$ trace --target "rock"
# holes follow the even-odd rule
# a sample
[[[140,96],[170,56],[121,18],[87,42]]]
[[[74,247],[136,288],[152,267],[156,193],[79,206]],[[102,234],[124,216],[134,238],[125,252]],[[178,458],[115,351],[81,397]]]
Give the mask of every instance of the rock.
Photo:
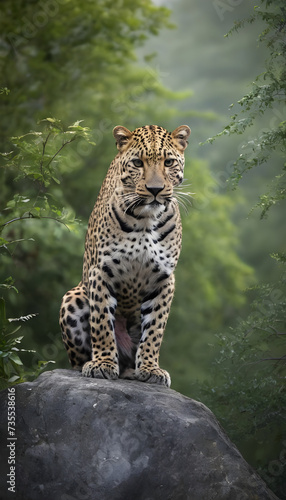
[[[2,450],[1,455],[1,479],[0,490],[2,499],[35,500],[222,500],[277,499],[245,461],[219,425],[211,411],[201,404],[165,387],[127,380],[114,381],[84,378],[77,372],[69,370],[54,370],[43,374],[34,382],[21,384],[15,388],[16,424],[16,441],[7,441],[7,390],[1,392],[1,417],[0,422]],[[11,466],[7,463],[11,448],[7,447],[7,443],[15,443],[16,487],[14,496],[8,489],[11,476],[7,476]]]

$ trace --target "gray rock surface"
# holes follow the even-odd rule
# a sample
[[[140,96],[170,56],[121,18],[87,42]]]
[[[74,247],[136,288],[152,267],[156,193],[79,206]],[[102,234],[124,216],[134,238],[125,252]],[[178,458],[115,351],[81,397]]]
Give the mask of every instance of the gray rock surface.
[[[7,446],[7,391],[2,391],[0,396],[1,412],[0,422],[1,438],[1,476],[0,493],[1,499],[35,500],[224,500],[277,499],[248,465],[220,427],[212,413],[202,404],[164,387],[126,380],[110,381],[83,378],[79,373],[69,370],[55,370],[42,374],[35,382],[18,385],[15,392],[16,414],[16,492],[12,493],[7,490],[8,456],[10,450]]]

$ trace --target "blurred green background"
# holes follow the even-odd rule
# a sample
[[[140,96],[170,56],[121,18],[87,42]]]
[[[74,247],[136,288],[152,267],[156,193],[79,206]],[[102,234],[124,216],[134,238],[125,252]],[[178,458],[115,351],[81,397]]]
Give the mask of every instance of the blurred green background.
[[[87,221],[108,167],[116,153],[112,130],[117,124],[132,129],[147,124],[159,124],[170,131],[182,124],[188,124],[192,130],[186,155],[186,190],[194,193],[191,207],[183,215],[183,248],[176,274],[176,292],[161,352],[160,364],[171,373],[173,389],[204,402],[213,410],[245,457],[262,475],[281,498],[286,498],[284,468],[286,443],[285,418],[281,406],[284,395],[285,374],[272,363],[259,363],[261,351],[265,357],[282,354],[283,346],[258,335],[245,338],[249,327],[245,322],[251,311],[263,317],[269,296],[262,303],[255,286],[261,283],[273,283],[272,290],[285,293],[280,280],[281,269],[269,254],[285,251],[285,206],[277,203],[267,218],[261,220],[259,210],[251,210],[282,162],[274,156],[270,169],[267,163],[251,171],[244,177],[235,191],[228,185],[232,162],[239,156],[243,140],[249,141],[262,129],[269,129],[285,117],[285,108],[275,107],[243,135],[224,136],[211,144],[199,144],[223,130],[233,112],[228,108],[250,90],[251,83],[264,69],[265,47],[256,40],[263,27],[259,22],[245,26],[241,32],[224,37],[235,21],[251,15],[256,2],[180,0],[151,1],[147,0],[82,0],[14,1],[3,0],[1,4],[0,85],[11,92],[1,94],[0,152],[13,150],[13,137],[37,129],[39,120],[54,116],[67,125],[79,120],[91,129],[94,146],[81,140],[73,142],[58,159],[57,170],[61,182],[50,186],[49,193],[81,221],[73,232],[53,220],[23,220],[7,226],[3,232],[5,239],[26,241],[1,248],[0,282],[12,275],[19,293],[3,291],[8,317],[38,313],[37,317],[22,325],[23,347],[36,350],[35,354],[23,355],[26,366],[32,366],[40,360],[54,360],[56,368],[69,367],[58,324],[58,313],[62,295],[81,280],[82,261]],[[36,183],[28,179],[17,180],[17,172],[3,164],[0,173],[0,208],[2,221],[10,217],[5,207],[15,193],[29,197],[35,196]]]

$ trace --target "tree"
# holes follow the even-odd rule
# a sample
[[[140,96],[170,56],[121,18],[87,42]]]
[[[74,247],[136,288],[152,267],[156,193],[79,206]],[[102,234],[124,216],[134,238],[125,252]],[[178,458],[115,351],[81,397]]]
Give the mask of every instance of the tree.
[[[269,126],[258,130],[257,136],[242,145],[239,157],[234,163],[234,168],[231,179],[236,185],[250,169],[266,164],[270,169],[274,158],[277,157],[280,164],[280,172],[273,175],[267,192],[261,194],[257,206],[261,208],[261,218],[265,217],[270,207],[284,200],[286,196],[285,179],[286,164],[284,158],[286,147],[286,122],[282,111],[274,114],[273,111],[281,110],[285,105],[286,83],[285,14],[285,8],[283,0],[260,0],[260,5],[255,7],[254,14],[244,21],[238,21],[226,36],[230,36],[235,31],[239,30],[247,23],[252,24],[262,20],[265,26],[258,39],[259,43],[265,45],[268,50],[268,56],[265,62],[265,71],[257,77],[250,92],[245,95],[237,102],[242,111],[236,113],[231,117],[231,121],[217,137],[223,135],[242,134],[255,123],[261,121],[262,117],[269,122]],[[208,142],[213,142],[214,138],[210,138]]]
[[[48,189],[52,183],[60,184],[55,166],[57,158],[65,147],[81,137],[89,141],[89,130],[78,122],[65,129],[59,120],[48,118],[42,121],[46,127],[45,132],[32,131],[19,137],[14,137],[13,141],[17,150],[2,155],[6,163],[6,168],[14,168],[18,173],[18,179],[32,181],[36,187],[30,198],[22,196],[18,193],[7,203],[6,210],[0,218],[0,251],[4,254],[1,259],[5,262],[13,247],[20,243],[24,245],[28,241],[35,241],[31,238],[13,239],[13,231],[8,232],[8,236],[2,238],[2,234],[9,227],[21,222],[29,220],[45,221],[52,220],[62,224],[68,228],[74,229],[75,223],[73,214],[68,210],[61,207],[60,203]],[[23,337],[14,337],[20,326],[13,329],[11,323],[18,322],[24,322],[36,316],[36,314],[31,314],[17,318],[6,318],[6,303],[3,297],[0,297],[0,387],[4,387],[10,384],[23,382],[29,378],[37,376],[47,365],[49,361],[40,361],[32,363],[32,369],[27,370],[24,366],[21,357],[23,352],[37,355],[35,350],[19,349],[18,345],[22,342]],[[0,284],[0,289],[10,292],[19,292],[14,285],[13,277],[5,278],[5,282]]]
[[[286,498],[283,489],[285,478],[283,473],[285,445],[281,438],[285,432],[285,416],[282,409],[285,405],[285,393],[283,386],[286,373],[285,337],[286,333],[285,311],[286,277],[284,268],[286,260],[284,253],[277,253],[273,256],[280,266],[281,277],[275,281],[257,286],[248,292],[252,310],[247,318],[241,319],[226,333],[219,336],[220,354],[214,368],[214,383],[206,385],[204,401],[209,404],[223,423],[230,436],[237,444],[248,461],[258,468],[270,487],[276,491],[280,498]],[[242,145],[241,154],[235,162],[231,179],[235,186],[251,169],[264,165],[269,171],[270,185],[260,194],[257,206],[261,211],[261,218],[265,218],[274,205],[282,204],[285,199],[285,161],[283,157],[286,146],[286,124],[280,111],[285,106],[286,85],[285,80],[286,55],[285,44],[285,9],[284,2],[277,0],[261,0],[252,15],[246,20],[236,23],[228,35],[241,28],[247,23],[256,23],[261,20],[264,24],[263,30],[259,36],[259,42],[267,47],[267,54],[264,73],[256,78],[251,90],[237,102],[243,111],[234,114],[231,118],[230,122],[218,136],[243,134],[247,129],[263,118],[270,126],[260,129],[254,138]],[[280,165],[280,171],[273,170],[273,163]],[[273,115],[273,110],[279,111]],[[213,142],[214,137],[208,141]]]

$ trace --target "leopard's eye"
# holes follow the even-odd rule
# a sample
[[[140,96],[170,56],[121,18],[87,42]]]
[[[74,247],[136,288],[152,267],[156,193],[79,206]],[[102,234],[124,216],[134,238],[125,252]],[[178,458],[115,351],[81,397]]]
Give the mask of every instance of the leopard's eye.
[[[164,161],[164,165],[167,167],[171,167],[173,165],[174,161],[174,159],[167,159]]]
[[[139,159],[136,159],[132,160],[135,167],[143,167],[143,161]]]

